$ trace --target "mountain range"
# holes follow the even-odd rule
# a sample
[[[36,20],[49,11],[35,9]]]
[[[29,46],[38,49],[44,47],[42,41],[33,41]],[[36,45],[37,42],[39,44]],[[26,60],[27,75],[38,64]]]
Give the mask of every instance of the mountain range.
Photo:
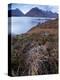
[[[13,10],[11,9],[8,10],[8,17],[14,16],[17,17],[21,16],[34,17],[43,17],[56,18],[58,17],[58,14],[56,13],[54,13],[50,11],[45,11],[36,7],[33,8],[25,14],[20,10],[16,8],[16,9]]]
[[[20,16],[24,16],[24,15],[20,10],[16,8],[15,10],[8,10],[8,17],[14,16],[18,16],[16,17]]]

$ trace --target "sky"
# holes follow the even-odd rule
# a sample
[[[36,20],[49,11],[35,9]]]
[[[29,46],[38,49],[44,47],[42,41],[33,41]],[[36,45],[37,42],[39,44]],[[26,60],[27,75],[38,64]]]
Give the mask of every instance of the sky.
[[[39,7],[37,8],[47,11],[45,10],[50,11],[51,11],[55,13],[55,12],[58,13],[58,6],[46,5],[38,5],[26,4],[15,4],[13,3],[11,7],[13,9],[19,8],[17,9],[21,10],[24,14],[26,13],[31,9],[35,7]],[[9,7],[9,9],[10,9],[10,8]]]

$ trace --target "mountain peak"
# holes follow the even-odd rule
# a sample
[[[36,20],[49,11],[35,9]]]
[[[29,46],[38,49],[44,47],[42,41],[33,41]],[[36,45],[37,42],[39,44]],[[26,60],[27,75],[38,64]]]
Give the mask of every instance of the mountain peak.
[[[28,12],[27,12],[25,16],[38,17],[47,17],[54,18],[58,17],[58,14],[56,14],[50,11],[45,11],[41,9],[37,8],[39,7],[35,7],[33,8]]]
[[[8,10],[8,15],[9,17],[14,16],[23,16],[25,15],[21,12],[23,11],[20,11],[17,7],[16,9],[10,10]]]
[[[36,11],[36,12],[41,10],[37,7],[35,7],[30,10],[31,11]]]
[[[35,8],[31,8],[34,9],[39,10],[39,8],[37,7],[33,7]]]
[[[54,13],[50,11],[45,11],[41,9],[40,9],[37,7],[33,7],[30,11],[25,14],[20,10],[18,8],[14,9],[9,8],[8,13],[9,18],[10,17],[13,16],[17,16],[15,17],[20,16],[33,17],[43,17],[56,18],[58,17],[58,14],[56,13]],[[10,5],[10,7],[11,7],[11,6]]]

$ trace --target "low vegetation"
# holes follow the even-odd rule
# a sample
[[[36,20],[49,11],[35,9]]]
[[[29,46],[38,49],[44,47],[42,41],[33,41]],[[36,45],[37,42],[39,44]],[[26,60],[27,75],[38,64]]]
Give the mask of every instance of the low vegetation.
[[[33,33],[29,34],[31,33],[25,33],[27,34],[17,35],[16,36],[11,38],[11,75],[14,76],[20,76],[31,75],[50,74],[57,74],[58,72],[58,37],[57,35],[59,34],[50,34],[50,33],[47,35],[43,34],[43,35],[39,33]],[[56,31],[58,28],[57,26]]]

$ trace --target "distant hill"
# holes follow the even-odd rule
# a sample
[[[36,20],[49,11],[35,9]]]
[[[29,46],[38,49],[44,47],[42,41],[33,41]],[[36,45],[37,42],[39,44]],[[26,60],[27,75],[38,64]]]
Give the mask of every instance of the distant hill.
[[[39,24],[36,26],[30,29],[27,33],[29,34],[36,33],[40,33],[45,34],[43,33],[53,34],[57,34],[58,30],[58,19],[54,19],[56,20],[50,20],[44,23],[40,24]]]
[[[16,8],[17,9],[12,10],[8,10],[8,17],[14,16],[18,17],[19,16],[24,16],[24,15],[20,10]]]
[[[57,13],[53,13],[50,11],[45,11],[36,7],[34,8],[33,8],[28,12],[24,15],[26,16],[37,17],[47,17],[54,18],[58,17],[58,14]]]

